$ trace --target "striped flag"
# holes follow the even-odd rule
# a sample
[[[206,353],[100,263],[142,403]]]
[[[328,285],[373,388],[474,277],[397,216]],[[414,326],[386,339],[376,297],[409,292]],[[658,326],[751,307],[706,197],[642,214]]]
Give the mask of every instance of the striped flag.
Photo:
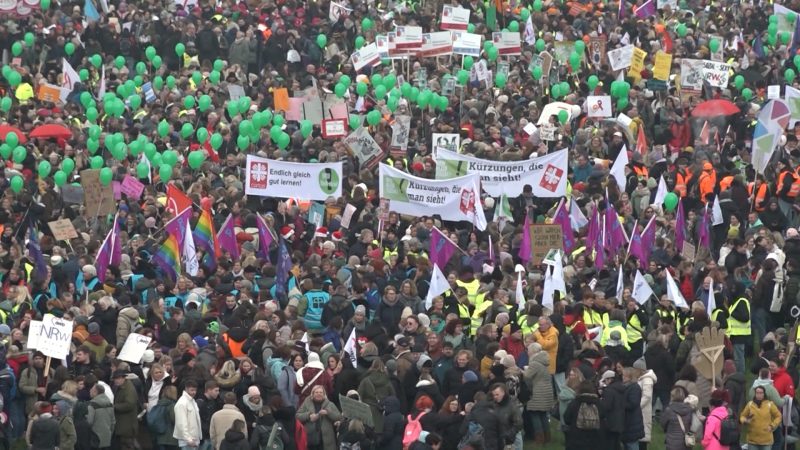
[[[216,260],[221,253],[214,228],[214,226],[210,211],[204,208],[193,232],[193,236],[195,245],[206,253],[203,263],[213,271],[216,267]]]
[[[641,19],[645,19],[656,14],[656,7],[655,0],[648,0],[635,10],[635,15]]]

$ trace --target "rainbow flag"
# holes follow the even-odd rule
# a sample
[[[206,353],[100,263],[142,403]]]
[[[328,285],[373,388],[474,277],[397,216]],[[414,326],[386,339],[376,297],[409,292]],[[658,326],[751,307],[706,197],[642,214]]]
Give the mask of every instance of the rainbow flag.
[[[164,241],[158,251],[153,255],[152,260],[165,274],[175,280],[177,279],[177,275],[181,272],[181,258],[179,249],[182,247],[183,234],[181,230],[186,230],[186,216],[183,213],[168,222],[164,228],[168,235],[167,239]]]
[[[193,235],[196,246],[204,250],[206,254],[203,263],[213,271],[216,267],[216,259],[220,252],[219,245],[217,240],[213,222],[210,211],[204,209],[201,213],[200,217],[193,231]]]

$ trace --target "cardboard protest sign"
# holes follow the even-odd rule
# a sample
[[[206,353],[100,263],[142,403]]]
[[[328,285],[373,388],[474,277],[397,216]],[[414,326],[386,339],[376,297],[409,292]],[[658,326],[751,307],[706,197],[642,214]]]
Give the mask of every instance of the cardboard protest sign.
[[[443,148],[454,152],[458,152],[460,145],[460,135],[457,133],[432,133],[432,137],[431,146],[432,149]]]
[[[349,228],[350,224],[352,220],[353,216],[357,209],[353,204],[347,204],[343,213],[342,218],[340,222],[341,227],[345,228]]]
[[[531,260],[538,263],[543,260],[551,249],[562,249],[563,245],[563,236],[561,226],[557,224],[530,224],[531,246],[532,251]]]
[[[230,100],[235,101],[245,96],[244,88],[240,85],[236,84],[229,84],[227,88],[228,90]],[[287,90],[284,88],[278,88],[281,89]],[[273,89],[273,94],[275,91]],[[288,97],[288,90],[287,95]]]
[[[346,7],[335,2],[331,1],[329,9],[329,19],[332,23],[338,21],[340,17],[347,17],[352,10],[352,9]]]
[[[78,234],[72,222],[68,219],[55,220],[57,221],[48,222],[48,225],[55,239],[59,241],[67,241],[78,237]]]
[[[130,333],[125,342],[117,357],[118,359],[132,363],[139,364],[152,339],[151,337],[146,336],[136,333]]]
[[[598,37],[591,37],[588,48],[590,57],[590,62],[594,67],[599,68],[603,64],[605,64],[607,51],[606,50],[607,41],[605,36],[600,36]]]
[[[64,202],[68,204],[79,204],[83,203],[84,199],[84,191],[81,186],[77,186],[66,184],[60,187],[61,195]]]
[[[337,198],[341,196],[342,163],[293,163],[263,158],[248,154],[246,164],[245,191],[247,195],[264,196],[282,198],[292,198],[297,197],[309,200],[326,200],[330,195]]]
[[[116,203],[114,199],[113,187],[109,184],[108,186],[103,186],[99,179],[100,169],[87,169],[80,172],[81,179],[81,183],[84,193],[84,204],[86,208],[86,214],[92,217],[113,214],[116,210]]]
[[[61,103],[62,88],[58,86],[45,83],[41,84],[37,93],[37,99],[48,102],[57,103]]]
[[[636,47],[634,47],[630,68],[628,72],[628,76],[632,78],[638,82],[642,77],[641,73],[644,69],[644,61],[647,55],[645,51]]]
[[[370,406],[360,401],[341,395],[339,395],[340,404],[342,408],[342,415],[347,418],[352,419],[359,420],[367,426],[372,427],[373,425],[372,412]]]
[[[460,30],[462,31],[467,30],[470,17],[470,10],[464,8],[451,6],[452,5],[443,5],[440,28],[443,30]]]
[[[74,322],[56,317],[50,314],[46,314],[41,321],[31,321],[29,327],[27,344],[29,349],[34,349],[40,351],[46,356],[58,359],[65,359],[69,353],[72,341],[73,323]]]
[[[415,54],[421,47],[423,43],[422,36],[422,27],[416,26],[399,26],[395,28],[396,49],[410,51]]]
[[[374,168],[383,157],[383,151],[365,127],[360,127],[344,139],[344,143],[358,160],[360,164],[363,168]]]
[[[318,227],[322,226],[324,221],[325,215],[325,207],[322,203],[313,202],[309,207],[307,217],[307,222],[314,224]]]
[[[729,76],[731,66],[725,63],[708,60],[698,60],[683,58],[681,61],[681,75],[680,79],[681,89],[689,89],[701,92],[704,82],[708,82],[710,86],[724,88],[728,86]]]

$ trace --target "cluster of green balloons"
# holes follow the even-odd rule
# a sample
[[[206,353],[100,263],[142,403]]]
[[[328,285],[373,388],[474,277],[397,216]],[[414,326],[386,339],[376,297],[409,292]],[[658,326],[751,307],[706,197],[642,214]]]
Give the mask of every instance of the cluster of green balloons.
[[[15,88],[22,82],[22,75],[17,71],[11,68],[11,66],[5,65],[2,68],[2,73],[3,77],[7,80],[12,87]]]
[[[555,84],[551,86],[551,96],[555,99],[559,99],[569,95],[570,91],[570,86],[566,81],[562,81],[562,82]]]
[[[626,81],[615,80],[611,83],[610,92],[611,96],[617,99],[617,109],[622,110],[628,106],[629,102],[630,83]]]

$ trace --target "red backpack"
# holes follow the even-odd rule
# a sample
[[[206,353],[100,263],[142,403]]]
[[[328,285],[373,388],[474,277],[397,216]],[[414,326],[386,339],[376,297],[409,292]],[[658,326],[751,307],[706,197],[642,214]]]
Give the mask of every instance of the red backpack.
[[[297,450],[308,450],[307,436],[306,431],[303,425],[300,421],[296,419],[295,424],[296,429],[295,432],[295,442]]]
[[[420,420],[426,413],[422,411],[415,419],[410,415],[407,416],[407,423],[404,430],[403,441],[402,441],[404,449],[408,449],[414,442],[418,440],[420,435],[423,430]]]

